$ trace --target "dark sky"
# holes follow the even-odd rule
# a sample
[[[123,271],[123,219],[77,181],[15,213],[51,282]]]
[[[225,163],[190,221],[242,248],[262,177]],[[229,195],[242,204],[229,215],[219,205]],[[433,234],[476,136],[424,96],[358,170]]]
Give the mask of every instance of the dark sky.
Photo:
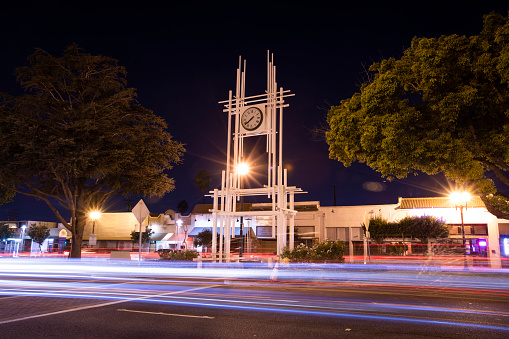
[[[328,147],[324,141],[315,141],[310,130],[324,122],[328,108],[353,95],[362,81],[364,69],[373,62],[390,57],[399,57],[414,36],[435,37],[452,34],[476,35],[482,27],[482,16],[492,11],[507,15],[508,7],[488,1],[466,4],[462,2],[408,2],[402,5],[353,1],[347,6],[344,2],[262,3],[237,2],[224,4],[192,2],[176,5],[169,2],[138,1],[131,4],[127,2],[89,1],[77,5],[70,1],[50,2],[36,1],[1,6],[0,92],[19,94],[20,90],[13,77],[14,69],[25,64],[27,58],[37,46],[59,56],[68,44],[75,42],[90,53],[107,55],[116,59],[128,70],[128,86],[136,88],[140,103],[166,119],[171,133],[175,139],[186,144],[185,160],[170,172],[176,183],[176,189],[162,198],[144,198],[151,212],[163,212],[168,209],[175,209],[179,200],[186,200],[191,208],[202,200],[201,193],[194,187],[193,176],[204,168],[213,175],[213,186],[218,186],[226,157],[226,116],[218,102],[227,99],[229,90],[234,90],[239,56],[247,60],[246,96],[260,94],[265,90],[267,49],[274,54],[278,84],[296,95],[286,101],[291,105],[285,111],[284,138],[284,163],[289,169],[289,184],[302,188],[308,194],[297,196],[296,201],[319,200],[322,206],[334,205],[332,185],[336,185],[337,205],[396,203],[398,197],[421,197],[442,195],[447,183],[443,177],[418,176],[389,183],[365,165],[359,164],[346,168],[339,162],[328,159]],[[14,213],[18,219],[56,220],[51,211],[42,203],[29,198],[17,197],[14,202],[0,206],[0,221]],[[122,196],[110,200],[109,211],[125,211],[127,204]]]

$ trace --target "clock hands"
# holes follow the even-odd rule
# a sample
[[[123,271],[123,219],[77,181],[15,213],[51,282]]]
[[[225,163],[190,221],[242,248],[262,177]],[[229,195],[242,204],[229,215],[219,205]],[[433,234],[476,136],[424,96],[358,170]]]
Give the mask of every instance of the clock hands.
[[[255,107],[248,107],[243,113],[241,119],[241,123],[244,128],[248,131],[254,131],[254,130],[259,128],[261,124],[261,122],[263,118],[263,114],[259,108]]]

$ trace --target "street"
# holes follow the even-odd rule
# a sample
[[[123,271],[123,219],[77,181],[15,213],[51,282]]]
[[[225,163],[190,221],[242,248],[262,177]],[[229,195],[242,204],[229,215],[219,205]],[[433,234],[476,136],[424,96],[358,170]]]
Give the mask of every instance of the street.
[[[137,262],[96,259],[78,260],[17,259],[2,259],[0,266],[0,331],[5,338],[25,338],[29,336],[60,338],[141,338],[151,336],[178,338],[327,338],[334,337],[371,338],[419,338],[432,337],[455,338],[473,337],[506,338],[509,334],[509,276],[507,270],[472,269],[427,267],[414,265],[331,265],[205,264],[152,261]]]

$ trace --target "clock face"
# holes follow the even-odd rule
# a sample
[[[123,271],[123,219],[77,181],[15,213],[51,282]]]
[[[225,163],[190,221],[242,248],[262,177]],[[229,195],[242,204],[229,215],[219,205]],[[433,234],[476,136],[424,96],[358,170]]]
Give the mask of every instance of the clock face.
[[[241,123],[245,130],[251,131],[255,130],[260,127],[263,121],[263,114],[261,110],[257,107],[249,107],[242,113],[241,122]]]

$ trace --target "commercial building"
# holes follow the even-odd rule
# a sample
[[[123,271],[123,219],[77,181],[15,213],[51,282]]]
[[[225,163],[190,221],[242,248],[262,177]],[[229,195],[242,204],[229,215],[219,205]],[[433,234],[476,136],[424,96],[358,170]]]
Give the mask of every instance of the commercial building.
[[[509,220],[499,219],[487,211],[481,199],[474,197],[464,206],[458,207],[452,204],[448,198],[438,198],[401,198],[394,204],[347,206],[320,206],[319,201],[295,202],[295,208],[298,212],[295,217],[295,243],[308,245],[328,239],[345,241],[348,246],[347,256],[362,254],[365,237],[362,227],[366,217],[379,216],[391,222],[397,221],[407,216],[433,216],[441,219],[448,225],[450,233],[448,243],[462,245],[464,232],[469,255],[488,259],[491,266],[500,267],[505,258],[509,258]],[[151,213],[142,223],[143,232],[149,226],[154,233],[151,238],[150,250],[183,248],[194,249],[193,240],[199,233],[206,229],[212,230],[212,205],[198,204],[188,216],[182,216],[169,209],[164,214]],[[134,250],[138,245],[131,242],[131,231],[139,232],[139,223],[131,212],[123,213],[103,213],[97,221],[87,220],[83,238],[83,247],[123,250]],[[276,253],[276,247],[272,216],[256,216],[244,217],[244,245],[246,256],[262,253]],[[420,239],[407,239],[403,234],[401,238],[387,239],[387,242],[405,242],[409,247],[408,254],[427,253],[438,242],[432,238],[426,245],[418,244]],[[52,232],[46,248],[56,248],[63,225],[46,223]],[[18,230],[8,246],[15,246],[18,238],[29,239],[21,234],[22,226],[40,222],[3,222],[12,224]],[[259,211],[270,210],[272,204],[254,203],[244,203],[243,211]],[[232,252],[238,251],[241,224],[237,219],[232,233],[237,242],[232,243]],[[94,245],[90,245],[88,240],[94,233],[98,242]],[[71,237],[67,231],[66,238]]]
[[[319,201],[295,202],[295,208],[298,212],[295,217],[295,243],[308,245],[328,239],[345,241],[348,246],[347,255],[357,255],[362,253],[365,236],[362,227],[366,217],[379,216],[391,222],[397,221],[407,216],[433,216],[441,219],[448,225],[450,234],[448,243],[462,245],[464,228],[469,255],[488,258],[492,266],[500,267],[502,258],[509,258],[509,221],[497,218],[488,211],[480,198],[474,197],[461,211],[456,206],[452,205],[448,198],[401,198],[394,204],[347,206],[320,206]],[[189,216],[183,217],[170,210],[161,215],[151,214],[143,223],[143,230],[148,224],[154,232],[151,248],[155,250],[165,248],[182,248],[185,240],[187,248],[194,248],[192,239],[205,229],[212,230],[212,205],[200,204],[195,206]],[[131,249],[129,240],[131,231],[140,229],[132,213],[105,213],[96,226],[98,240],[106,241],[106,247]],[[276,253],[272,216],[251,216],[244,219],[244,245],[247,256],[260,253]],[[407,239],[403,238],[387,239],[387,242],[405,242],[409,247],[408,254],[425,253],[438,242],[432,238],[426,245],[418,244],[420,239]],[[270,204],[254,203],[244,203],[243,211],[263,211],[271,208]],[[237,240],[240,235],[240,220],[236,220],[232,233]],[[85,231],[84,240],[90,233],[91,225],[89,222]],[[239,242],[232,246],[232,251],[238,251]],[[460,218],[463,213],[463,224]]]
[[[26,220],[16,221],[12,221],[0,221],[0,225],[7,225],[12,231],[11,236],[4,241],[0,241],[0,253],[8,253],[11,255],[16,255],[21,252],[27,252],[34,253],[58,251],[63,249],[71,236],[70,232],[60,223],[53,222]],[[32,241],[32,239],[27,235],[28,229],[32,226],[46,226],[50,231],[50,237],[40,245]]]

